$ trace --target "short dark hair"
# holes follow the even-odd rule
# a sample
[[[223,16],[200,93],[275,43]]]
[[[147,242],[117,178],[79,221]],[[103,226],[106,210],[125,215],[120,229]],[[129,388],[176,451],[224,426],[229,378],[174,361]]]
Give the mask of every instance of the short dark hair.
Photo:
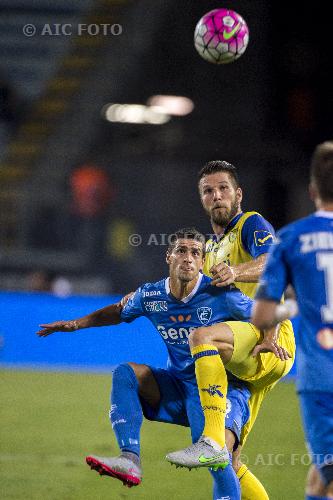
[[[312,157],[310,173],[311,181],[317,189],[320,197],[323,201],[333,201],[333,141],[328,141],[318,145],[315,150]]]
[[[182,228],[169,235],[168,241],[169,243],[168,249],[168,253],[171,253],[175,246],[177,241],[180,239],[192,239],[197,241],[201,243],[202,245],[203,257],[205,254],[205,245],[206,241],[205,236],[201,233],[194,227],[185,227],[187,228]]]
[[[204,176],[220,172],[227,172],[233,181],[235,189],[236,188],[240,187],[239,176],[238,178],[237,168],[232,164],[226,161],[218,160],[214,160],[206,163],[203,167],[198,174],[198,183]]]

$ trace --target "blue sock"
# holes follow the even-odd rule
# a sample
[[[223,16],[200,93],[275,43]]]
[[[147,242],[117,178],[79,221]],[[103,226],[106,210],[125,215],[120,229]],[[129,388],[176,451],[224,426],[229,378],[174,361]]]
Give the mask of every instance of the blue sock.
[[[213,500],[217,500],[222,498],[225,500],[240,500],[241,498],[240,482],[231,464],[232,460],[231,453],[230,456],[230,464],[223,470],[219,470],[215,472],[210,469],[210,471],[213,477],[214,481],[213,496]]]
[[[305,498],[305,500],[330,500],[326,497],[318,496],[307,495]]]
[[[117,366],[113,374],[111,400],[110,420],[119,446],[122,452],[130,452],[140,456],[140,431],[143,419],[141,403],[139,397],[139,388],[136,376],[132,368],[126,363]]]

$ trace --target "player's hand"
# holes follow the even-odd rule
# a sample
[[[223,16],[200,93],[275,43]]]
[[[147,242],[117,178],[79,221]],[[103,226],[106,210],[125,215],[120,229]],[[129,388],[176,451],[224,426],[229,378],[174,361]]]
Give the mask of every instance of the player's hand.
[[[77,330],[79,328],[76,320],[72,320],[68,321],[65,320],[61,321],[57,321],[52,323],[39,325],[42,329],[35,333],[40,337],[45,337],[55,332],[71,332]]]
[[[134,294],[134,292],[131,292],[127,294],[120,300],[120,304],[123,309],[126,305],[128,301]]]
[[[277,340],[264,339],[262,343],[256,345],[252,352],[252,356],[255,357],[259,354],[261,353],[265,353],[272,352],[278,358],[284,361],[286,361],[292,357],[286,349],[282,347],[278,344]]]
[[[235,282],[236,275],[234,269],[223,262],[218,264],[211,267],[210,272],[213,278],[211,284],[218,287],[224,287],[229,285]]]

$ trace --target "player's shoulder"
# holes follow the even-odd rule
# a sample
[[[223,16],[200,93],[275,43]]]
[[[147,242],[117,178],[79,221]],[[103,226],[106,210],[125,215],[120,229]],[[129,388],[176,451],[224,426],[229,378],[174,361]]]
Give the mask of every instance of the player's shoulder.
[[[165,290],[165,279],[163,279],[156,282],[149,282],[145,283],[138,288],[138,292],[144,297],[160,296]]]
[[[212,278],[207,275],[203,273],[200,286],[198,292],[201,294],[205,293],[206,294],[211,295],[215,295],[217,294],[216,290],[220,289],[215,286],[211,285],[212,279]]]
[[[252,212],[246,212],[242,215],[243,221],[241,225],[241,233],[242,243],[246,248],[254,242],[257,247],[261,247],[262,249],[266,249],[267,245],[271,245],[273,243],[275,236],[275,231],[272,225],[258,212],[250,211]]]
[[[212,280],[212,278],[204,274],[203,275],[203,276],[200,288],[201,293],[206,293],[212,296],[217,296],[226,295],[226,292],[230,291],[234,288],[236,288],[232,285],[230,285],[223,287],[218,287],[211,284]]]
[[[257,211],[247,211],[249,212],[244,212],[240,218],[241,222],[242,221],[244,226],[254,225],[261,224],[267,225],[267,224],[271,226],[271,225],[267,219]]]
[[[282,228],[277,232],[278,241],[284,241],[291,240],[298,237],[299,234],[313,230],[316,223],[316,218],[314,214],[312,214],[292,222],[288,224]]]

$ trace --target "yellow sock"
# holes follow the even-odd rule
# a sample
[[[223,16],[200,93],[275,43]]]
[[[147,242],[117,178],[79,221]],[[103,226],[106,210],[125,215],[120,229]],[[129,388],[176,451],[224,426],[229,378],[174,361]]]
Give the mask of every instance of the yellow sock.
[[[215,441],[222,447],[225,445],[225,427],[226,397],[228,384],[226,372],[217,348],[209,344],[205,344],[194,347],[190,352],[195,361],[195,370],[200,399],[204,414],[205,420],[205,424],[203,432],[204,435],[211,438]]]
[[[241,500],[269,500],[269,497],[264,487],[257,477],[243,464],[237,472],[237,476],[240,482],[241,488]]]

